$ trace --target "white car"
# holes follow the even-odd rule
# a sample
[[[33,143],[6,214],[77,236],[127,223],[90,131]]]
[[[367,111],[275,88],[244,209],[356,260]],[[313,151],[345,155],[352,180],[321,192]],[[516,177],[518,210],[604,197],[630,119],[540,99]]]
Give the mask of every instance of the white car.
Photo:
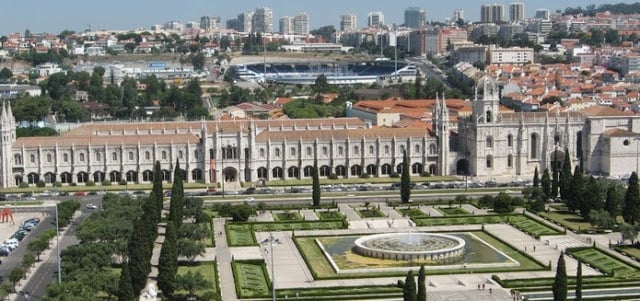
[[[94,204],[87,204],[86,207],[88,209],[97,209],[98,207]]]

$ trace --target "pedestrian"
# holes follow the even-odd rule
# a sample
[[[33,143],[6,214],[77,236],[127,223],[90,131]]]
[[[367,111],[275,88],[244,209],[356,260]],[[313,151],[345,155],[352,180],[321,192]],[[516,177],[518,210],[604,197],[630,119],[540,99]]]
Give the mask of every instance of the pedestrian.
[[[492,288],[489,288],[489,293],[492,294]]]
[[[481,288],[481,284],[478,284],[478,290],[482,289]]]
[[[482,290],[485,290],[485,285],[483,282],[482,286]]]
[[[527,251],[527,247],[525,245],[524,249],[525,253]]]
[[[536,250],[536,246],[534,244],[533,248],[533,252],[537,251]]]

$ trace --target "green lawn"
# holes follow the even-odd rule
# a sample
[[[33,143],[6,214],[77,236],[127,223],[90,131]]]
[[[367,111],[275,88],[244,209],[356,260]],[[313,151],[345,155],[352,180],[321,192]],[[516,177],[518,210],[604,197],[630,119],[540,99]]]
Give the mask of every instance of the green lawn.
[[[182,274],[186,274],[187,272],[198,273],[202,274],[204,278],[210,285],[208,289],[197,291],[196,294],[200,296],[213,294],[219,296],[219,283],[216,278],[217,273],[216,262],[199,262],[194,265],[190,266],[179,266],[177,273],[178,275]],[[177,291],[176,294],[186,296],[187,292],[185,291]]]
[[[577,248],[573,249],[567,249],[567,253],[579,259],[579,260],[596,268],[603,272],[618,278],[640,277],[640,273],[637,269],[617,259],[610,256],[595,248]]]
[[[263,261],[232,261],[232,267],[235,280],[236,291],[239,298],[261,298],[269,296],[270,288],[270,282],[267,277],[265,262]]]
[[[416,223],[417,226],[432,226],[455,225],[478,224],[489,224],[500,223],[506,221],[506,216],[488,216],[471,216],[449,217],[415,217],[411,219]]]
[[[383,211],[376,209],[362,209],[357,211],[361,218],[375,218],[386,217],[386,216]]]
[[[538,237],[544,235],[557,235],[562,234],[561,232],[556,230],[536,221],[529,218],[524,215],[513,215],[515,216],[510,216],[508,222],[513,226],[535,237]]]
[[[539,212],[539,215],[554,221],[559,224],[573,231],[581,232],[586,231],[593,230],[592,225],[582,219],[579,215],[566,211],[552,211],[550,212]]]
[[[343,184],[348,185],[352,184],[381,183],[392,183],[399,182],[400,178],[380,177],[373,177],[371,178],[342,178],[333,180],[329,179],[320,179],[321,185],[336,184]],[[269,181],[265,184],[269,186],[291,186],[312,185],[312,179],[302,179],[300,180],[285,180]],[[434,176],[430,177],[411,177],[411,181],[420,183],[425,182],[455,181],[460,179],[454,176]],[[244,186],[257,185],[257,183],[243,183]]]
[[[320,220],[331,220],[340,219],[344,218],[344,215],[341,213],[337,211],[318,211],[315,213],[319,216]]]
[[[257,244],[252,226],[252,224],[225,224],[227,236],[227,241],[229,246],[251,246]]]
[[[437,207],[436,209],[441,212],[446,216],[465,215],[469,215],[470,213],[466,210],[462,208],[458,207]]]
[[[299,212],[290,212],[286,211],[288,212],[282,212],[273,214],[274,218],[274,220],[279,221],[302,221],[303,219]]]
[[[423,211],[418,208],[401,208],[399,209],[395,209],[398,211],[404,216],[415,217],[421,217],[426,215]]]
[[[618,250],[625,253],[630,256],[634,258],[638,261],[640,261],[640,248],[628,246],[623,246],[625,247],[617,247]]]
[[[279,298],[284,299],[307,298],[313,297],[314,300],[336,300],[339,296],[341,301],[350,296],[353,296],[348,300],[355,300],[362,299],[363,296],[367,296],[374,300],[382,297],[389,298],[397,298],[402,296],[402,289],[394,285],[387,285],[385,286],[365,286],[351,287],[347,286],[343,287],[296,288],[294,289],[276,289],[276,293]]]
[[[225,225],[227,233],[227,238],[229,246],[233,247],[244,246],[253,246],[258,245],[253,232],[285,231],[302,230],[342,229],[347,227],[347,224],[342,220],[322,220],[320,221],[309,221],[287,222],[278,222],[264,223],[260,222],[256,223],[229,223]]]

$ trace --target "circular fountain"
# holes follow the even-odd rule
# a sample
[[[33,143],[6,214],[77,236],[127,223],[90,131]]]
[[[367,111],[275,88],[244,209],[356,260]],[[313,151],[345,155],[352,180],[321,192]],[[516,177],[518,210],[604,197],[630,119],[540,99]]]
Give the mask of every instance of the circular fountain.
[[[363,256],[395,260],[427,260],[439,263],[452,262],[457,260],[464,256],[465,241],[461,238],[450,235],[427,233],[395,233],[368,235],[360,238],[355,241],[355,252]]]

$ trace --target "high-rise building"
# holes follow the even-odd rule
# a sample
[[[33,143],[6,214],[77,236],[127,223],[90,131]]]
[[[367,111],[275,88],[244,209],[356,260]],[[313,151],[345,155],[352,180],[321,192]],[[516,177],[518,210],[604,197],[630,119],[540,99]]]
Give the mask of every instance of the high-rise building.
[[[357,16],[354,14],[347,14],[341,16],[340,26],[340,30],[343,32],[352,32],[357,30]]]
[[[239,32],[252,32],[252,24],[253,12],[246,12],[248,13],[244,13],[238,14],[237,18],[228,20],[226,23],[228,29],[233,29]]]
[[[279,33],[282,34],[286,35],[294,33],[293,32],[293,18],[289,17],[290,16],[286,16],[279,19]]]
[[[489,23],[502,22],[504,19],[504,6],[501,4],[485,4],[481,6],[481,22],[485,23]]]
[[[293,33],[299,35],[308,35],[309,33],[309,18],[306,12],[299,12],[293,19]]]
[[[253,28],[252,32],[268,33],[273,32],[273,12],[271,8],[266,7],[257,8],[254,13],[252,21]]]
[[[456,11],[455,9],[453,16],[453,20],[454,22],[461,19],[465,20],[464,19],[464,11],[461,9],[457,9]]]
[[[425,10],[417,7],[410,7],[405,10],[404,15],[404,26],[415,29],[424,27],[426,20],[426,14]]]
[[[205,30],[206,31],[211,31],[216,30],[219,28],[220,22],[220,17],[214,16],[203,16],[202,18],[201,16],[199,27]]]
[[[368,15],[368,26],[371,27],[384,25],[384,16],[382,12],[370,12]]]
[[[509,6],[509,15],[510,19],[508,19],[512,22],[519,22],[524,21],[525,17],[524,16],[524,3],[520,2],[522,3],[511,3]]]
[[[535,19],[544,20],[549,20],[550,16],[550,11],[547,9],[537,9],[535,15]]]

